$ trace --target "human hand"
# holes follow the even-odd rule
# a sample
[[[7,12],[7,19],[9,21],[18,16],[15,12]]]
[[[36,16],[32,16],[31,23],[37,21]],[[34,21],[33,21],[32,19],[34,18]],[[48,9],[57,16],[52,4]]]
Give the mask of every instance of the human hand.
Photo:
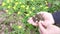
[[[43,21],[40,21],[39,24],[39,30],[40,34],[60,34],[60,28],[54,25],[50,25],[46,27],[45,26],[43,23]]]
[[[52,14],[47,12],[40,12],[36,14],[41,14],[44,19],[43,23],[44,22],[43,24],[46,26],[51,25],[49,24],[54,24],[54,20]],[[35,23],[32,18],[33,17],[29,18],[28,22],[33,25],[36,26],[38,26],[38,23]]]

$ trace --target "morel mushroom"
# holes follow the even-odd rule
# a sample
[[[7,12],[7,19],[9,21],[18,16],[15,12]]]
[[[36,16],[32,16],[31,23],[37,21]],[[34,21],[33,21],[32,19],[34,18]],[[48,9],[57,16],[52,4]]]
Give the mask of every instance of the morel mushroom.
[[[37,15],[33,16],[33,18],[32,18],[34,22],[38,22],[41,21],[39,20],[44,21],[44,19],[41,14],[35,14]]]

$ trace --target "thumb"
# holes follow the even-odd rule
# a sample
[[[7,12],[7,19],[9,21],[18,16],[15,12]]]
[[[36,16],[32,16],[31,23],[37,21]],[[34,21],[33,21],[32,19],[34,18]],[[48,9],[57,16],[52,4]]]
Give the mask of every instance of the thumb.
[[[40,31],[45,32],[46,32],[46,30],[44,26],[42,24],[43,21],[40,21],[39,23],[39,27]]]

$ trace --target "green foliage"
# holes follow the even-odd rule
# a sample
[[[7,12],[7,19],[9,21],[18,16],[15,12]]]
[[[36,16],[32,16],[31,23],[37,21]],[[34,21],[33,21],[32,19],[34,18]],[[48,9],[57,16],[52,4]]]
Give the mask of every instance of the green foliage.
[[[19,16],[17,17],[22,16],[24,17],[20,20],[25,24],[25,25],[29,30],[28,30],[26,30],[26,32],[29,31],[30,33],[29,29],[30,30],[35,30],[36,32],[38,28],[33,26],[30,24],[29,25],[27,21],[28,19],[28,18],[32,16],[41,11],[45,11],[48,12],[48,11],[52,13],[55,11],[60,9],[60,1],[58,0],[3,0],[3,2],[1,8],[2,10],[2,8],[5,9],[5,10],[8,15],[13,15],[11,14],[15,13]],[[25,33],[23,29],[25,28],[20,29],[16,28],[19,27],[17,25],[13,25],[12,27],[14,30],[14,32],[13,30],[11,34],[24,34]],[[36,34],[38,34],[37,32]],[[11,18],[12,18],[12,17],[11,16]],[[23,33],[21,33],[21,32],[22,32]]]

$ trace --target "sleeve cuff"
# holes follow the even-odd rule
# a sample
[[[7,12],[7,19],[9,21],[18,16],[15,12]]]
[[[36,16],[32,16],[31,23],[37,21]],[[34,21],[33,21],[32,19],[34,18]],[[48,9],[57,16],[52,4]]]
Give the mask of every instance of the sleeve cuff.
[[[52,15],[54,19],[55,23],[56,24],[60,24],[60,11],[58,11],[52,14]]]

